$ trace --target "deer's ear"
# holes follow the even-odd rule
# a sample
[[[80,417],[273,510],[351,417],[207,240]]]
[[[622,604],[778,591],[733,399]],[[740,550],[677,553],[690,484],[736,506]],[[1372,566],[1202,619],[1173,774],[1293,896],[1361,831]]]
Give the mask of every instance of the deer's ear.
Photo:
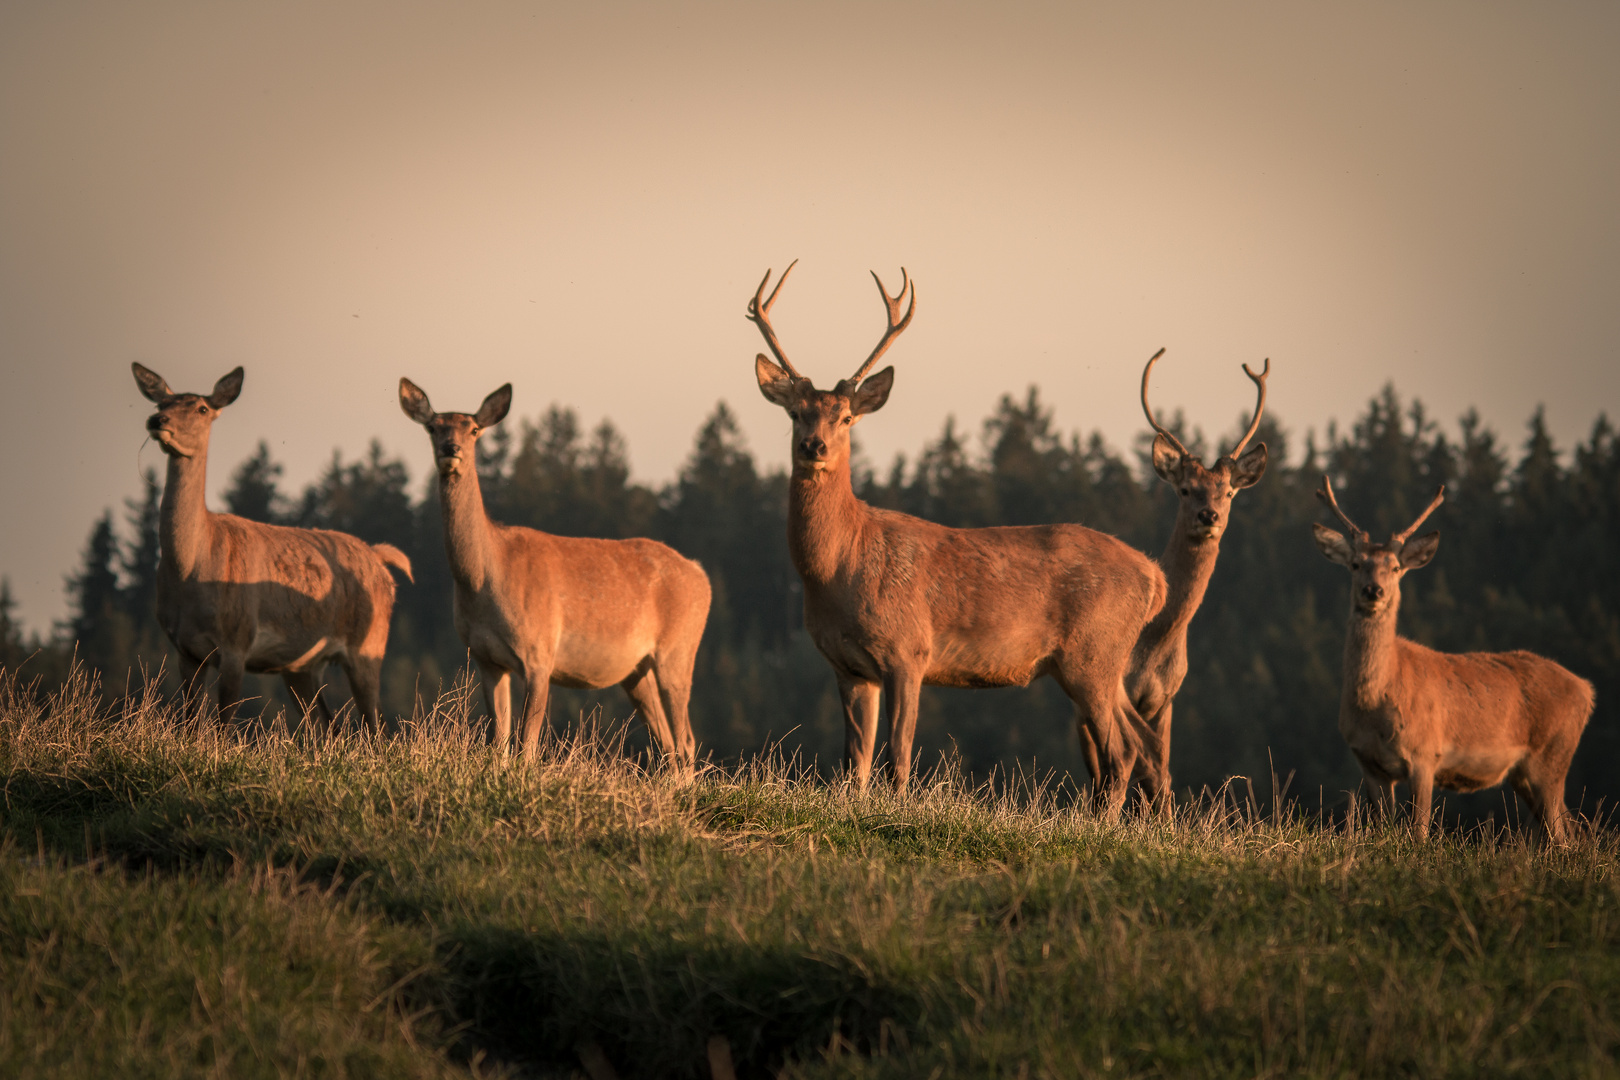
[[[399,398],[402,411],[413,421],[423,425],[430,424],[436,415],[425,392],[405,377],[401,377],[399,387]]]
[[[786,371],[762,354],[757,354],[756,359],[756,376],[760,390],[765,398],[772,403],[784,408],[791,407],[794,395],[793,379]]]
[[[236,400],[242,389],[244,377],[244,369],[239,365],[217,381],[208,399],[208,404],[216,410],[224,408]]]
[[[885,404],[892,389],[894,378],[894,369],[891,365],[865,379],[851,397],[851,411],[853,415],[859,416],[875,412]]]
[[[161,376],[137,362],[133,362],[131,366],[139,391],[149,400],[159,405],[173,395],[165,380]]]
[[[481,428],[488,428],[499,422],[506,416],[509,411],[512,393],[511,383],[507,383],[493,392],[484,400],[474,418],[474,422]]]
[[[1331,561],[1348,568],[1354,560],[1355,554],[1354,547],[1343,534],[1317,523],[1313,523],[1312,527],[1316,543],[1324,555]]]
[[[1435,531],[1405,542],[1400,553],[1400,563],[1404,571],[1426,566],[1436,554],[1441,533]]]
[[[1242,489],[1255,485],[1262,477],[1268,462],[1268,452],[1265,444],[1261,442],[1245,451],[1235,462],[1231,474],[1231,484],[1234,489]]]
[[[1175,484],[1179,483],[1183,458],[1181,453],[1174,447],[1166,436],[1161,433],[1155,435],[1152,447],[1152,464],[1157,475],[1168,483]]]

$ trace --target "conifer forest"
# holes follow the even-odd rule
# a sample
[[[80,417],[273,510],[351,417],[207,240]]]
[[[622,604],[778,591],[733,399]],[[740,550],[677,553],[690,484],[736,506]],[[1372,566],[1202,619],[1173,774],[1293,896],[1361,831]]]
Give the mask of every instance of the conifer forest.
[[[1263,802],[1278,793],[1333,811],[1361,777],[1336,728],[1349,582],[1311,543],[1311,522],[1330,520],[1312,493],[1328,473],[1346,511],[1377,537],[1406,525],[1443,482],[1447,500],[1427,525],[1443,534],[1435,562],[1406,580],[1401,633],[1445,651],[1527,649],[1552,658],[1597,685],[1597,708],[1568,778],[1570,808],[1594,814],[1620,795],[1610,764],[1620,756],[1620,445],[1607,418],[1597,417],[1585,442],[1556,448],[1537,410],[1521,434],[1490,431],[1473,412],[1448,425],[1386,386],[1348,426],[1302,438],[1268,415],[1256,437],[1269,445],[1271,465],[1260,483],[1236,499],[1218,567],[1189,635],[1190,671],[1177,699],[1171,764],[1177,790],[1213,788],[1246,776]],[[537,418],[510,417],[479,445],[481,481],[492,518],[570,536],[654,536],[703,564],[714,588],[691,704],[700,757],[728,763],[770,747],[830,773],[842,752],[843,720],[832,672],[803,631],[798,582],[785,541],[787,475],[759,467],[723,401],[702,424],[673,482],[657,489],[631,481],[626,438],[607,420],[587,432],[573,409],[555,405]],[[952,420],[913,457],[856,464],[856,492],[866,501],[957,527],[1073,521],[1112,533],[1157,557],[1176,513],[1175,495],[1147,463],[1148,436],[1123,454],[1094,434],[1059,432],[1035,387],[1000,399],[976,433]],[[362,460],[333,460],[303,492],[285,490],[267,442],[245,461],[209,463],[229,487],[211,508],[262,521],[335,529],[402,548],[415,567],[415,584],[400,584],[383,679],[383,716],[405,716],[462,677],[467,655],[451,623],[451,588],[433,477],[414,476],[376,440]],[[146,672],[177,688],[175,655],[154,618],[160,476],[149,469],[144,497],[93,522],[68,585],[71,615],[48,636],[22,632],[8,590],[0,591],[0,666],[22,673],[40,695],[62,684],[74,659],[100,673],[103,697],[132,693]],[[925,688],[916,759],[925,768],[951,754],[973,778],[1022,769],[1085,783],[1070,703],[1049,679],[1023,689],[977,691]],[[630,708],[619,690],[553,692],[550,724],[624,720]],[[1502,788],[1473,797],[1445,796],[1448,816],[1511,813],[1513,794]],[[250,675],[246,715],[289,707],[278,678]],[[1208,461],[1224,446],[1173,417],[1165,423]],[[340,671],[330,669],[334,702],[346,699]]]

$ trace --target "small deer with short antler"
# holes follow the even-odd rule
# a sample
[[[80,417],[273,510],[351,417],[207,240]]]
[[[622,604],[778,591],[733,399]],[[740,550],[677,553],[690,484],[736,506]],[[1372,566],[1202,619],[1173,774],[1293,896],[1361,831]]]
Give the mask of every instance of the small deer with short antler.
[[[362,719],[378,726],[380,678],[396,590],[389,568],[411,578],[409,558],[390,544],[369,544],[342,532],[279,526],[208,511],[205,504],[207,454],[212,424],[241,391],[244,371],[239,367],[220,379],[209,395],[173,392],[162,377],[138,363],[131,365],[140,392],[158,407],[145,426],[169,458],[160,511],[160,544],[156,604],[158,621],[178,651],[188,695],[199,691],[198,678],[204,664],[217,664],[219,713],[225,722],[235,718],[245,672],[280,673],[298,706],[333,727],[336,719],[322,696],[320,677],[329,663],[337,662],[345,673]]]
[[[1466,793],[1496,786],[1506,779],[1529,806],[1552,842],[1566,837],[1565,777],[1594,705],[1593,686],[1549,659],[1525,651],[1445,654],[1396,635],[1401,577],[1431,561],[1439,545],[1438,531],[1413,539],[1412,534],[1444,500],[1443,486],[1415,522],[1378,545],[1341,510],[1327,476],[1317,494],[1349,531],[1349,537],[1320,524],[1313,525],[1317,545],[1329,559],[1352,572],[1352,598],[1346,642],[1339,728],[1386,813],[1394,810],[1396,781],[1410,785],[1414,829],[1420,838],[1429,834],[1433,786]]]
[[[1165,576],[1151,559],[1113,537],[1075,524],[969,529],[952,528],[868,505],[854,496],[850,471],[850,430],[860,418],[883,407],[893,385],[894,367],[866,376],[915,314],[915,289],[904,271],[901,291],[891,298],[874,274],[888,312],[888,326],[878,344],[854,374],[828,391],[818,390],[788,362],[768,316],[792,265],[767,298],[768,271],[747,309],[777,361],[758,354],[755,373],[762,394],[792,419],[788,538],[791,558],[803,581],[806,627],[837,677],[846,719],[846,762],[862,790],[870,780],[881,694],[887,699],[893,783],[904,792],[910,772],[921,685],[972,687],[1022,686],[1050,674],[1075,703],[1079,722],[1097,750],[1097,803],[1108,813],[1118,812],[1133,767],[1151,733],[1125,699],[1123,681],[1132,646],[1166,598]]]
[[[604,539],[560,536],[492,521],[486,512],[475,462],[475,444],[481,433],[504,418],[512,400],[510,383],[487,396],[476,414],[435,412],[423,390],[402,377],[398,391],[403,412],[428,431],[435,460],[447,553],[454,583],[453,612],[455,627],[479,668],[498,747],[511,750],[513,676],[523,685],[521,747],[533,753],[545,722],[550,685],[598,689],[617,684],[625,690],[668,761],[687,778],[694,772],[695,746],[688,709],[695,660],[711,601],[710,583],[702,567],[659,542],[646,538]]]
[[[1149,379],[1154,366],[1166,350],[1160,349],[1145,365],[1141,385],[1141,406],[1156,434],[1152,448],[1152,464],[1159,477],[1174,488],[1179,499],[1177,516],[1161,561],[1170,589],[1164,606],[1143,631],[1133,650],[1126,685],[1130,701],[1157,736],[1157,755],[1141,762],[1138,772],[1146,781],[1150,795],[1167,811],[1171,799],[1169,757],[1173,701],[1188,671],[1187,638],[1190,622],[1200,606],[1213,573],[1235,494],[1259,482],[1267,465],[1267,448],[1263,442],[1249,447],[1264,414],[1269,357],[1259,375],[1243,364],[1243,371],[1257,387],[1257,403],[1248,429],[1234,447],[1208,468],[1156,420],[1148,401]],[[1082,749],[1091,765],[1092,748],[1082,738]]]

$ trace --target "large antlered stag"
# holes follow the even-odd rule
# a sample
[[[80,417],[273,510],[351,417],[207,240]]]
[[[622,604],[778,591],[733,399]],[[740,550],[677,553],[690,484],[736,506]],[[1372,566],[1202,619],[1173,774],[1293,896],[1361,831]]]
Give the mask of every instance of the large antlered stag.
[[[436,464],[447,554],[454,583],[454,626],[480,669],[486,703],[494,719],[496,744],[509,750],[512,733],[512,676],[523,681],[522,748],[534,751],[544,725],[550,685],[596,689],[618,684],[625,690],[666,757],[689,777],[695,763],[695,743],[688,714],[693,668],[711,600],[710,584],[702,567],[655,540],[638,538],[620,540],[565,537],[492,521],[486,512],[475,462],[475,444],[482,432],[505,417],[511,403],[510,383],[489,394],[476,414],[434,412],[424,391],[402,377],[399,391],[402,410],[429,432]]]
[[[280,673],[298,706],[333,726],[337,723],[321,692],[320,675],[334,661],[346,674],[360,715],[374,726],[381,722],[377,699],[396,588],[389,567],[411,578],[410,560],[391,544],[368,544],[346,533],[271,525],[205,509],[206,465],[211,428],[220,411],[236,399],[243,385],[242,367],[219,379],[210,395],[172,392],[163,378],[136,362],[131,366],[140,392],[159,407],[145,425],[169,458],[160,509],[160,547],[156,602],[158,620],[179,653],[188,695],[197,691],[203,665],[217,664],[219,712],[225,722],[235,718],[244,672]]]
[[[902,792],[908,782],[921,685],[988,687],[1025,685],[1040,675],[1051,675],[1076,705],[1078,720],[1097,752],[1096,796],[1102,809],[1117,813],[1147,730],[1125,698],[1123,682],[1132,645],[1166,599],[1165,577],[1152,560],[1109,535],[1074,524],[966,529],[951,528],[866,504],[855,497],[850,474],[850,434],[853,423],[885,404],[893,384],[893,367],[866,375],[915,314],[915,289],[904,271],[901,291],[891,298],[874,274],[888,311],[888,328],[856,374],[827,391],[818,390],[787,361],[768,316],[792,265],[766,299],[767,272],[747,309],[777,361],[758,354],[755,374],[764,397],[787,411],[793,422],[788,537],[791,558],[803,581],[806,628],[835,671],[846,717],[846,761],[861,789],[869,784],[881,693],[887,701],[893,783]],[[900,314],[909,287],[912,303]]]
[[[1315,540],[1324,555],[1352,572],[1352,598],[1346,642],[1339,728],[1386,812],[1394,811],[1396,781],[1409,782],[1415,831],[1420,838],[1429,834],[1433,785],[1466,793],[1496,786],[1506,778],[1532,809],[1551,841],[1562,842],[1566,832],[1565,777],[1594,705],[1593,685],[1549,659],[1524,651],[1445,654],[1396,635],[1401,577],[1431,561],[1438,547],[1439,531],[1410,539],[1418,527],[1444,500],[1443,486],[1415,522],[1378,545],[1339,508],[1329,479],[1325,475],[1318,495],[1349,530],[1350,536],[1314,523]]]
[[[1259,482],[1267,465],[1267,449],[1263,441],[1245,450],[1258,430],[1265,407],[1269,359],[1258,376],[1243,364],[1244,372],[1257,388],[1257,403],[1248,429],[1235,446],[1208,469],[1156,420],[1148,401],[1149,379],[1154,366],[1166,350],[1160,349],[1145,365],[1141,386],[1141,405],[1156,434],[1152,448],[1152,464],[1159,477],[1174,488],[1179,499],[1177,515],[1161,561],[1168,581],[1168,597],[1164,606],[1143,631],[1134,648],[1126,680],[1129,700],[1156,735],[1156,756],[1145,757],[1138,770],[1161,807],[1168,810],[1171,796],[1169,761],[1173,701],[1188,671],[1187,630],[1201,603],[1213,573],[1235,493]],[[1082,736],[1083,750],[1090,766],[1093,752]]]

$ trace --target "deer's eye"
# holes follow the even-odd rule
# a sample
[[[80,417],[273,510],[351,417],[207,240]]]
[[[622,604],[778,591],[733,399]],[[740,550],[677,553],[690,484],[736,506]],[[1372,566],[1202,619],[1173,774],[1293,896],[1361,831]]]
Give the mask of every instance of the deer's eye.
[[[845,425],[850,425],[853,421],[853,415],[849,415],[843,417],[841,422]]]
[[[1362,564],[1359,560],[1351,562],[1350,567],[1353,570],[1358,570],[1362,568]]]
[[[1186,487],[1182,487],[1180,490],[1180,495],[1184,497],[1190,494],[1190,489]]]
[[[205,405],[198,405],[197,410],[198,414],[202,415],[206,415],[208,411],[208,407]]]

